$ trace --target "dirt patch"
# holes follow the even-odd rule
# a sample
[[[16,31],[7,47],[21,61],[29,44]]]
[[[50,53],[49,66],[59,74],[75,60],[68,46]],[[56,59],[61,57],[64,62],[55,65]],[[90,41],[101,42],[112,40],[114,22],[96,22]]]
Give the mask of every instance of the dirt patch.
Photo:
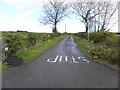
[[[4,61],[7,63],[12,67],[15,67],[23,64],[23,60],[20,58],[15,56],[11,56],[9,57]]]

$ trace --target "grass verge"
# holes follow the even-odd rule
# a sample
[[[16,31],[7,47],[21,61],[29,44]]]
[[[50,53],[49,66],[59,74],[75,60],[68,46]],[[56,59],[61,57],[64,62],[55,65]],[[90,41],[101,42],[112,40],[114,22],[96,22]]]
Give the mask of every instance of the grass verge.
[[[110,65],[117,67],[118,63],[118,50],[117,49],[113,47],[109,47],[98,43],[97,44],[92,42],[87,42],[89,41],[82,38],[80,38],[78,37],[73,35],[73,37],[75,41],[75,42],[79,47],[79,48],[85,52],[85,53],[89,55],[93,58],[99,62],[100,62],[107,65],[112,66]]]
[[[22,58],[23,59],[25,63],[29,62],[35,59],[35,58],[43,53],[51,47],[56,45],[57,44],[63,39],[67,36],[66,35],[62,35],[58,37],[53,38],[51,41],[49,41],[43,42],[38,45],[36,45],[29,50],[23,52],[18,55],[18,57]]]
[[[0,72],[1,72],[4,71],[2,72],[9,70],[11,68],[8,64],[4,62],[5,63],[0,63]]]
[[[25,64],[26,63],[27,63],[33,60],[38,56],[42,54],[46,51],[51,47],[56,45],[62,40],[66,37],[68,36],[66,35],[62,35],[54,38],[50,41],[40,42],[42,43],[38,44],[35,45],[31,48],[25,51],[20,53],[19,55],[18,53],[18,57],[22,58]],[[9,70],[13,67],[11,67],[6,63],[4,62],[0,64],[0,72],[4,72]]]

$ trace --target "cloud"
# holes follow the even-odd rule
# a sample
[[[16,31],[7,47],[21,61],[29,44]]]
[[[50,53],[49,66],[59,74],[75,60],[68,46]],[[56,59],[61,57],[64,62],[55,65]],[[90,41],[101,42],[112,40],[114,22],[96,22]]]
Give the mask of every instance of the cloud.
[[[18,14],[17,15],[16,17],[19,18],[23,18],[31,15],[36,11],[33,9],[29,9],[31,10],[28,10]]]
[[[16,5],[16,10],[20,11],[25,10],[25,7],[22,5],[18,5],[17,7]]]
[[[42,3],[43,0],[42,1],[40,0],[1,0],[0,3],[2,3],[8,6],[12,6],[13,7],[17,10],[19,11],[24,10],[25,10],[32,7],[32,8],[39,7]]]
[[[42,3],[42,1],[44,1],[44,0],[1,0],[1,2],[8,5],[17,6],[17,5],[31,6],[31,5],[36,5],[36,4],[39,4]],[[46,1],[46,0],[45,1]]]

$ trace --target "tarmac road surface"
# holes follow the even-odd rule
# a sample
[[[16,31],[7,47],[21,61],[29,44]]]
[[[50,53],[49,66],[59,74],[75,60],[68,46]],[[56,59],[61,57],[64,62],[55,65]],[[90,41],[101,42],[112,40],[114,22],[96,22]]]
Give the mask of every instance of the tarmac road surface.
[[[74,42],[73,38],[72,37],[68,37],[63,40],[57,45],[53,47],[37,58],[31,62],[15,68],[10,71],[6,72],[2,74],[2,87],[5,88],[118,88],[118,72],[111,69],[101,64],[97,63],[82,52],[77,46]]]

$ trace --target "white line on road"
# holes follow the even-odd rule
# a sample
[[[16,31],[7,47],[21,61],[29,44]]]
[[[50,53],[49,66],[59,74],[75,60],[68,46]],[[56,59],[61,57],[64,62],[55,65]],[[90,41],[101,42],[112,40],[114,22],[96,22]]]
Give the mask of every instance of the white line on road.
[[[48,59],[47,62],[50,62],[50,59]]]
[[[48,59],[47,62],[53,62],[55,61],[50,61],[50,59]]]
[[[84,61],[88,63],[89,63],[89,61],[85,59],[81,59]]]
[[[72,57],[74,63],[75,59],[72,55]]]
[[[53,62],[56,62],[59,56],[58,54]]]
[[[73,63],[77,63],[79,62],[75,61],[75,59],[72,55]]]
[[[59,61],[61,62],[62,61],[62,57],[61,55]]]
[[[67,57],[66,55],[65,59],[66,63],[68,61]]]
[[[74,61],[73,63],[78,63],[78,61]]]
[[[84,59],[86,58],[82,56],[79,58]]]
[[[81,57],[78,57],[78,59],[81,59]]]

